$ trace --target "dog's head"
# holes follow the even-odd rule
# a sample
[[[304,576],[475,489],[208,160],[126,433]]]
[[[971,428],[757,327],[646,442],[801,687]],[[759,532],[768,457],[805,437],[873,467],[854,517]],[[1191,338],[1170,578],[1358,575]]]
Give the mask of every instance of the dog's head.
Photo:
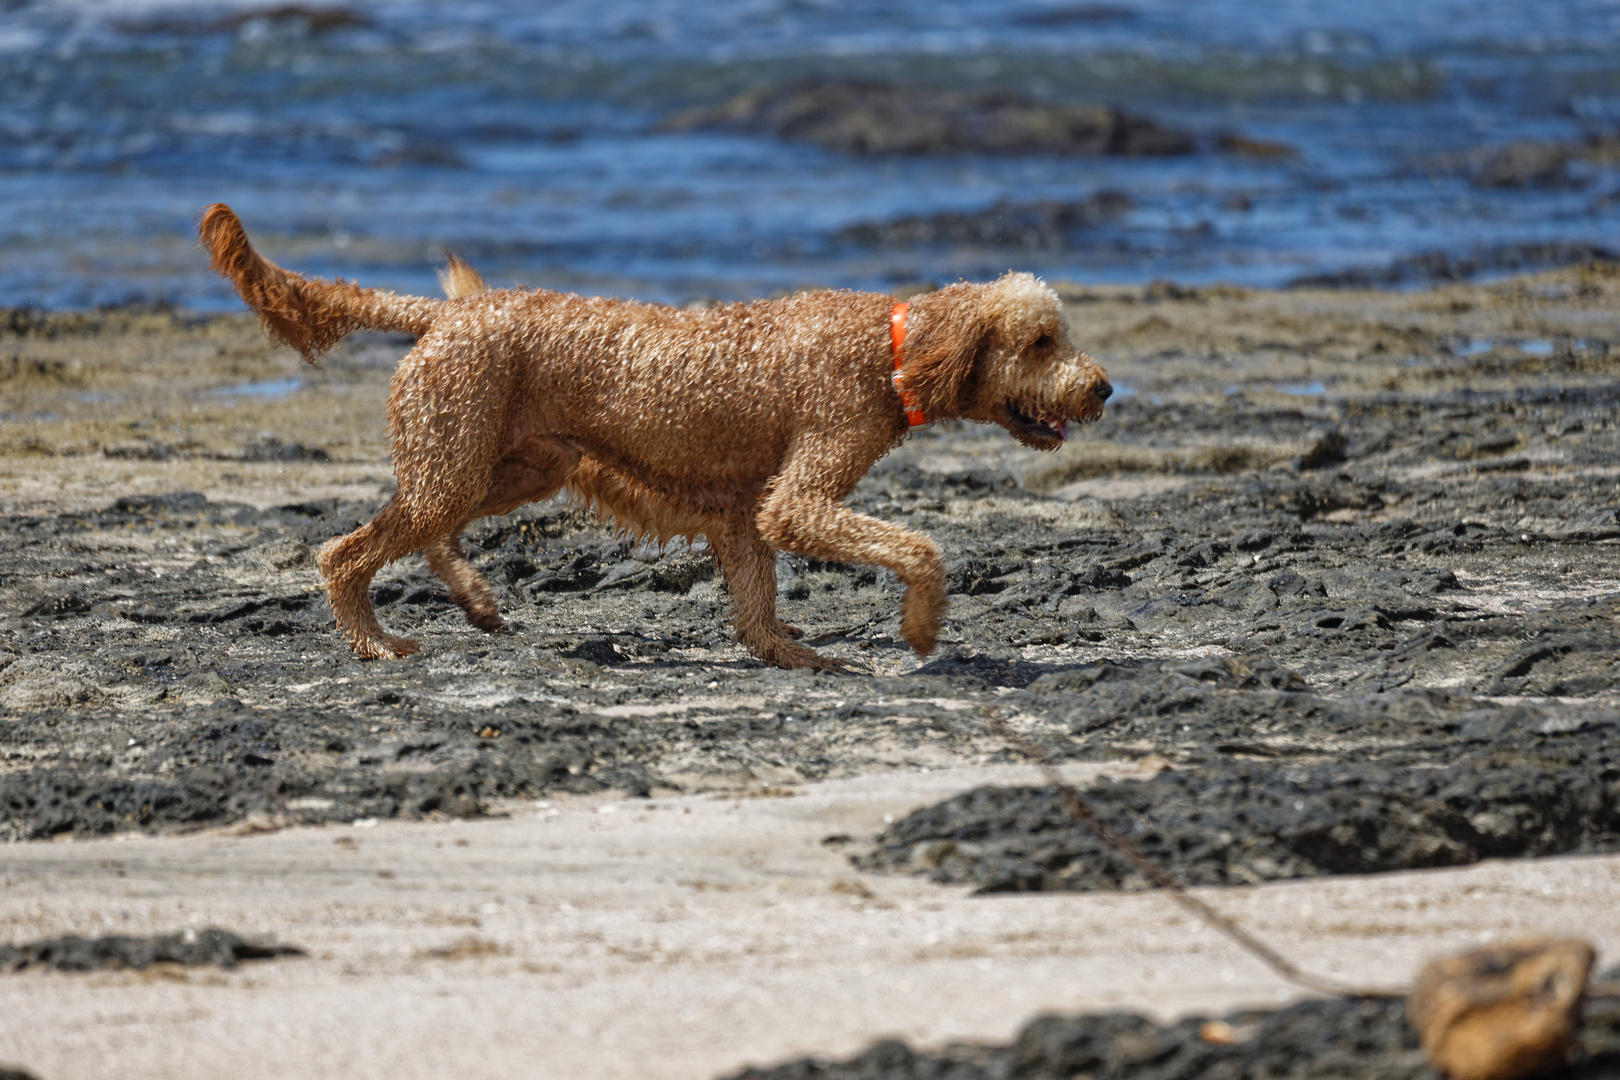
[[[1102,368],[1070,343],[1068,321],[1055,292],[1028,273],[1009,273],[991,284],[957,284],[914,299],[908,309],[903,379],[930,419],[958,417],[999,424],[1025,445],[1042,450],[1056,449],[1065,442],[1069,423],[1089,423],[1099,418],[1112,389]]]

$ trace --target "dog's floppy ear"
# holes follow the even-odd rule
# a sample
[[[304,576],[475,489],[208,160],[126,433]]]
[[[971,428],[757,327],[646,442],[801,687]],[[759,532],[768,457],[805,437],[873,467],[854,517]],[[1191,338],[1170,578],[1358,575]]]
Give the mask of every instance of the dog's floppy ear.
[[[990,329],[989,314],[984,299],[984,286],[962,283],[914,299],[908,306],[903,361],[903,384],[914,394],[925,415],[932,419],[958,415],[958,396]]]

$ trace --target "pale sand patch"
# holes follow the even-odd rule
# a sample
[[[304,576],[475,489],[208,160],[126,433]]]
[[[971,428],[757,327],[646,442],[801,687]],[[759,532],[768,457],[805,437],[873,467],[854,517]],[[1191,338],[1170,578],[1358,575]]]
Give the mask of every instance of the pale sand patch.
[[[76,457],[7,458],[7,467],[0,479],[0,513],[45,516],[100,511],[120,498],[164,495],[178,491],[197,491],[215,503],[242,503],[260,509],[332,498],[382,504],[395,489],[387,462],[247,462],[178,458],[166,461],[127,462],[88,455]]]
[[[1208,483],[1209,477],[1193,475],[1124,474],[1117,476],[1099,477],[1075,481],[1048,492],[1054,498],[1069,501],[1091,499],[1107,502],[1148,497],[1176,491],[1199,484]]]
[[[1033,782],[1032,769],[993,767],[882,775],[802,787],[791,797],[688,796],[650,800],[563,800],[518,806],[504,821],[401,824],[14,846],[5,850],[0,939],[18,941],[59,934],[154,933],[210,924],[306,947],[309,959],[155,973],[27,974],[0,977],[0,1057],[52,1080],[103,1078],[414,1077],[702,1078],[809,1053],[847,1056],[877,1037],[896,1036],[929,1046],[963,1039],[1006,1040],[1038,1012],[1127,1008],[1161,1016],[1275,1003],[1298,994],[1152,893],[975,898],[916,879],[857,874],[827,835],[871,836],[884,820],[977,784]],[[1485,864],[1474,868],[1200,891],[1314,972],[1383,983],[1407,979],[1425,956],[1531,932],[1581,934],[1610,954],[1620,942],[1620,855]],[[1071,767],[1074,779],[1135,771],[1117,764]]]

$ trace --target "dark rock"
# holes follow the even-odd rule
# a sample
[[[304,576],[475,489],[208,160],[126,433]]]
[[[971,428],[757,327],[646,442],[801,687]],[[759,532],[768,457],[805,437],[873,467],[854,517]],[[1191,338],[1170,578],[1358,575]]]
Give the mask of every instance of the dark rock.
[[[208,506],[208,498],[197,492],[182,491],[163,495],[124,497],[115,501],[110,508],[111,515],[148,516],[191,515],[203,510]]]
[[[729,1080],[1067,1080],[1084,1075],[1096,1080],[1244,1080],[1266,1078],[1332,1077],[1336,1080],[1436,1080],[1398,998],[1306,1000],[1282,1009],[1238,1011],[1217,1020],[1195,1015],[1164,1026],[1128,1012],[1071,1016],[1043,1015],[1031,1021],[1007,1044],[970,1042],[922,1052],[892,1039],[878,1042],[846,1061],[805,1058],[774,1066],[745,1068]],[[1569,1068],[1554,1075],[1560,1080],[1606,1080],[1620,1070],[1620,1005],[1613,998],[1590,1001]],[[1222,1041],[1208,1037],[1214,1024],[1234,1035]]]
[[[1360,268],[1300,277],[1290,283],[1290,287],[1363,288],[1385,288],[1435,282],[1464,281],[1486,275],[1529,271],[1570,265],[1611,264],[1620,261],[1620,256],[1609,248],[1580,242],[1548,241],[1505,244],[1464,253],[1432,252],[1398,259],[1381,268]]]
[[[117,935],[94,938],[68,936],[15,945],[0,945],[0,972],[16,972],[36,968],[75,972],[123,968],[142,969],[157,963],[174,963],[179,965],[233,967],[239,962],[305,955],[302,950],[292,946],[251,943],[228,931],[208,927],[200,931],[189,930],[175,934],[140,937]]]
[[[1240,551],[1251,552],[1261,551],[1271,546],[1275,536],[1270,532],[1265,530],[1257,530],[1246,534],[1236,541],[1236,546]]]
[[[1116,219],[1133,205],[1130,198],[1121,192],[1103,191],[1079,202],[1000,203],[986,210],[903,217],[886,222],[860,223],[840,230],[838,238],[873,247],[902,247],[942,244],[973,245],[1049,250],[1066,247],[1075,233]]]
[[[246,461],[310,461],[329,462],[331,458],[327,451],[318,447],[310,447],[300,443],[287,443],[272,435],[266,435],[255,441],[244,444],[240,452],[232,459]]]
[[[1396,769],[1338,764],[1281,768],[1240,761],[1165,772],[1148,781],[1103,781],[1083,795],[1099,817],[1185,885],[1246,884],[1270,880],[1470,864],[1486,858],[1620,850],[1620,757],[1603,734],[1528,741],[1521,757],[1476,750],[1445,768]],[[1068,816],[1057,793],[1049,788],[980,788],[908,815],[882,831],[872,850],[853,859],[862,869],[927,873],[937,883],[974,883],[984,892],[1149,888],[1136,869]],[[1177,673],[1188,679],[1233,685],[1230,671],[1184,667]],[[1058,689],[1065,684],[1038,681],[1030,689]],[[1288,692],[1306,689],[1295,681]]]
[[[650,746],[643,732],[619,732],[573,721],[569,710],[516,706],[511,710],[415,710],[409,697],[387,692],[376,695],[369,710],[392,725],[410,717],[410,738],[384,733],[356,741],[354,717],[320,708],[252,710],[230,700],[175,712],[177,718],[136,727],[142,737],[118,740],[118,754],[69,760],[43,756],[27,771],[0,773],[0,835],[8,839],[41,839],[59,835],[91,836],[130,830],[181,831],[231,822],[257,812],[293,822],[345,822],[367,817],[477,816],[490,800],[560,791],[647,790],[652,780],[635,756]],[[63,723],[62,714],[38,711],[9,718],[8,736],[37,746]],[[492,724],[502,731],[500,739],[480,739],[478,732]],[[613,642],[597,638],[598,648],[612,649]],[[649,651],[655,643],[641,643],[635,651]]]
[[[465,159],[451,147],[431,142],[412,142],[401,148],[384,152],[370,159],[368,164],[375,168],[418,167],[434,167],[459,169],[468,167]]]
[[[1447,569],[1431,569],[1422,571],[1416,577],[1403,582],[1407,589],[1415,595],[1428,596],[1461,590],[1463,586],[1459,583],[1455,572]]]
[[[1432,172],[1465,174],[1475,186],[1483,188],[1538,188],[1575,186],[1578,180],[1568,171],[1571,164],[1581,161],[1612,165],[1620,151],[1620,139],[1612,134],[1594,134],[1583,139],[1556,141],[1521,141],[1459,154],[1448,154],[1429,159],[1424,166]]]
[[[853,154],[940,155],[950,154],[1163,156],[1191,153],[1195,144],[1191,136],[1106,106],[1056,104],[1004,91],[963,91],[870,82],[811,79],[750,89],[718,105],[687,110],[671,116],[659,126],[662,131],[735,130],[815,143],[831,150]]]
[[[606,572],[594,587],[600,590],[641,586],[651,583],[652,567],[646,563],[633,559],[624,559],[606,568]]]
[[[1606,633],[1584,633],[1565,630],[1552,630],[1536,634],[1532,640],[1509,655],[1503,663],[1497,680],[1487,688],[1492,695],[1534,693],[1555,696],[1589,696],[1602,693],[1620,682],[1620,674],[1614,663],[1615,637]]]
[[[586,660],[599,665],[608,665],[622,663],[628,658],[610,638],[593,638],[585,641],[571,648],[559,652],[559,656]]]
[[[718,569],[712,557],[706,553],[699,553],[687,551],[666,556],[653,566],[650,577],[650,586],[659,591],[686,593],[699,582],[714,579]]]
[[[238,32],[251,23],[258,23],[297,33],[321,34],[336,30],[371,26],[371,20],[362,14],[335,7],[317,7],[298,4],[285,4],[239,10],[215,19],[192,21],[175,18],[164,18],[145,21],[125,21],[114,24],[123,32],[180,35]]]
[[[1222,1044],[1202,1037],[1209,1019],[1197,1016],[1162,1026],[1135,1014],[1108,1013],[1073,1016],[1043,1015],[1028,1023],[1009,1044],[960,1044],[925,1053],[893,1040],[878,1042],[845,1062],[807,1058],[768,1068],[748,1068],[731,1080],[1063,1080],[1081,1075],[1100,1080],[1225,1080],[1229,1078],[1326,1075],[1351,1080],[1433,1080],[1397,1000],[1303,1002],[1284,1010],[1236,1013],[1226,1017],[1223,1023],[1247,1037]]]
[[[1346,441],[1344,430],[1336,425],[1326,425],[1313,430],[1310,442],[1304,452],[1295,459],[1293,463],[1296,469],[1303,470],[1318,469],[1337,464],[1343,460]]]
[[[102,446],[102,456],[112,459],[160,461],[168,459],[175,454],[171,447],[162,443],[125,443]]]
[[[1264,160],[1293,160],[1300,156],[1297,149],[1289,145],[1272,141],[1256,139],[1232,132],[1225,132],[1218,135],[1216,141],[1217,148],[1223,152],[1237,156],[1248,157]]]
[[[62,591],[46,596],[25,609],[24,614],[30,616],[57,616],[83,613],[90,610],[91,602],[72,591]]]
[[[1570,147],[1555,143],[1520,142],[1490,151],[1473,170],[1473,182],[1480,187],[1541,187],[1567,184],[1571,181],[1567,169],[1573,154]]]
[[[1001,563],[981,558],[971,557],[958,560],[947,568],[947,587],[949,592],[970,595],[983,595],[999,593],[1008,588],[1008,582],[1002,580],[1009,570]]]

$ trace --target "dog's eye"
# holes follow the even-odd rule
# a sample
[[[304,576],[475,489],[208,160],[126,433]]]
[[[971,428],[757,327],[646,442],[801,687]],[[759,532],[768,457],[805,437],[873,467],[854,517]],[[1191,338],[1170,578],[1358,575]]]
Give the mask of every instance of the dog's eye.
[[[1051,335],[1047,334],[1042,334],[1033,343],[1035,348],[1045,348],[1053,345],[1053,339]]]

